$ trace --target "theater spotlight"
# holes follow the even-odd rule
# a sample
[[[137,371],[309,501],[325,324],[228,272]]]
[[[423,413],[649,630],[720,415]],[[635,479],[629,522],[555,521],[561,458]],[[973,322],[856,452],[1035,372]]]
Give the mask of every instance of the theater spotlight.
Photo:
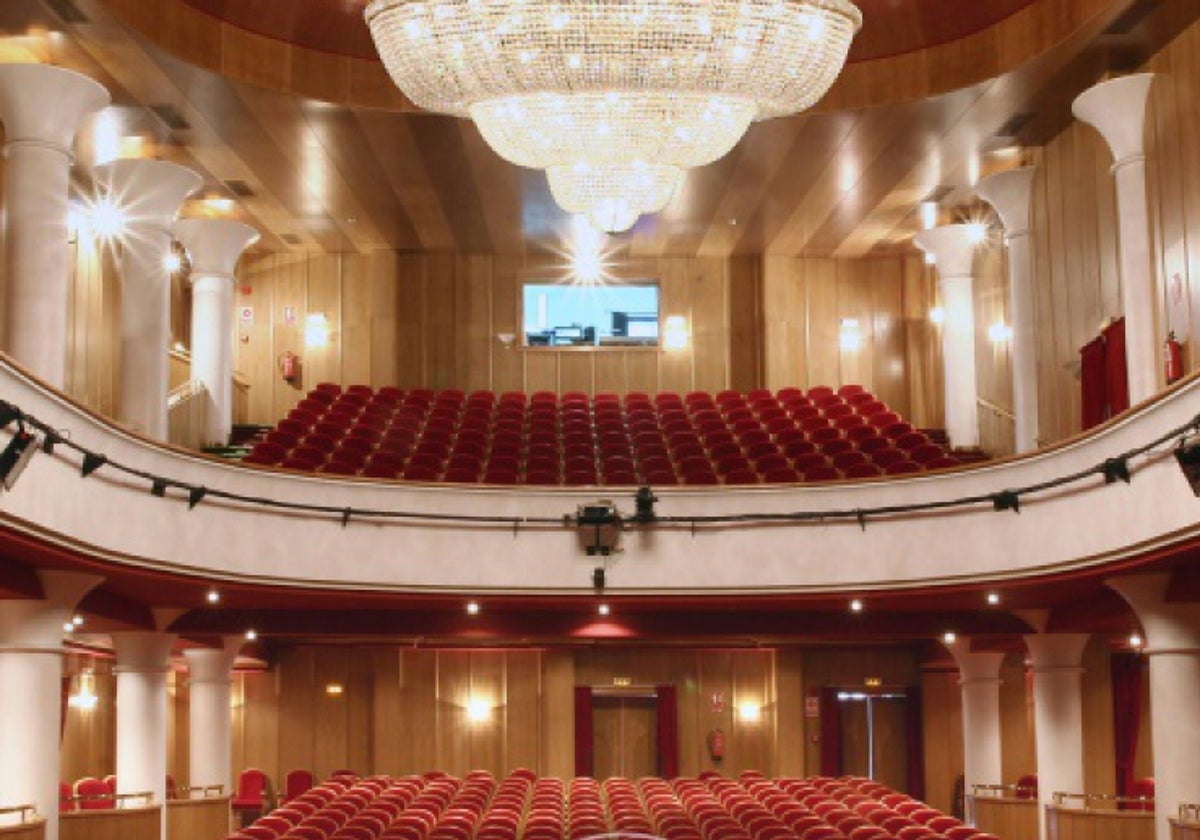
[[[193,509],[207,494],[207,489],[199,485],[198,487],[194,487],[190,490],[188,500],[188,506],[189,510]]]
[[[84,456],[81,468],[81,475],[85,477],[89,476],[101,467],[107,462],[106,456],[94,453],[86,452]]]
[[[581,545],[588,556],[598,556],[606,557],[619,549],[621,518],[612,501],[602,500],[595,504],[578,506],[576,521]]]
[[[1195,495],[1200,497],[1200,436],[1194,436],[1180,442],[1174,453],[1179,466]]]
[[[19,427],[8,444],[0,455],[0,481],[5,489],[11,490],[37,449],[35,435],[25,429],[23,425]]]
[[[0,428],[5,428],[14,420],[19,419],[21,415],[20,411],[13,405],[5,401],[0,401]]]
[[[1131,482],[1131,476],[1129,468],[1128,459],[1123,457],[1107,459],[1101,466],[1100,471],[1104,478],[1106,484],[1111,484],[1119,480],[1127,484]]]
[[[593,588],[599,593],[605,588],[606,582],[606,573],[604,567],[597,567],[593,569],[592,576],[592,580]]]
[[[166,481],[159,479],[153,479],[151,487],[151,494],[160,498],[165,497],[167,485]]]
[[[656,517],[654,506],[658,500],[649,486],[643,486],[638,489],[635,499],[636,509],[635,520],[640,523],[648,523],[654,521]]]

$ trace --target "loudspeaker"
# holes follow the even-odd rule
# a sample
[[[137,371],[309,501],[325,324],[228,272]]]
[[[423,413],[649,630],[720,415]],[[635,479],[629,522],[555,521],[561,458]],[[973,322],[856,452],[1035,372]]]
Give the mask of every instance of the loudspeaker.
[[[603,590],[606,583],[606,573],[604,567],[595,567],[592,573],[592,579],[593,587],[598,591]]]

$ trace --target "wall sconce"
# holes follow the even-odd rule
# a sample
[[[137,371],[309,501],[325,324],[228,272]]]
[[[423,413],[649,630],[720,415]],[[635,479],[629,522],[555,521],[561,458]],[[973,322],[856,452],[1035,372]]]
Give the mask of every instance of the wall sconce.
[[[1010,340],[1013,334],[1012,327],[1008,325],[1002,320],[998,320],[988,328],[988,338],[995,344],[999,344]]]
[[[928,315],[930,322],[939,327],[945,323],[945,311],[941,306],[930,308]]]
[[[324,313],[312,313],[307,316],[305,322],[305,343],[308,348],[326,347],[329,342],[329,330],[328,319]]]
[[[755,723],[761,720],[762,713],[760,704],[752,702],[743,702],[738,705],[738,718],[744,722],[751,723]]]
[[[663,347],[667,350],[675,351],[688,349],[689,341],[689,333],[687,317],[679,315],[672,315],[665,318],[663,336]]]
[[[326,685],[325,692],[329,697],[341,697],[344,693],[344,687],[341,683],[331,682]]]
[[[852,318],[846,318],[841,321],[839,333],[839,344],[842,351],[849,352],[858,352],[862,344],[862,337],[858,319]]]
[[[481,698],[469,698],[466,708],[468,720],[473,723],[481,723],[487,721],[491,715],[491,705],[488,701]]]
[[[509,332],[496,333],[496,339],[503,345],[504,349],[508,350],[512,349],[516,337],[515,333]]]
[[[79,674],[77,691],[68,698],[68,707],[89,711],[95,708],[99,702],[94,690],[94,675],[92,671],[85,671]]]

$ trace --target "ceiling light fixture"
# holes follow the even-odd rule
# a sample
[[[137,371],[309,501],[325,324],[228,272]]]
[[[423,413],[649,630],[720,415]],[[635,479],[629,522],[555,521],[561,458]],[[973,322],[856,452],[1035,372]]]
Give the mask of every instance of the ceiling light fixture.
[[[606,616],[610,615],[611,610],[609,605],[606,603],[602,603],[598,605],[597,611],[600,616]]]
[[[948,631],[943,634],[943,642],[948,645],[954,644],[957,639],[956,633],[952,631]]]
[[[999,592],[987,592],[986,599],[988,605],[995,606],[999,604],[1001,600]]]
[[[209,604],[216,604],[220,602],[221,598],[220,592],[215,589],[210,589],[206,595],[206,599]]]
[[[861,599],[855,598],[850,601],[849,608],[852,613],[860,613],[864,610],[864,605]]]
[[[471,601],[466,604],[466,612],[470,615],[477,615],[480,611],[480,607],[479,602]]]
[[[672,198],[688,169],[722,158],[741,138],[752,121],[795,113],[809,108],[825,94],[842,69],[851,41],[863,22],[859,9],[847,0],[781,0],[747,3],[736,0],[646,0],[616,4],[603,0],[533,3],[522,0],[429,0],[373,0],[364,13],[381,58],[396,84],[419,108],[474,119],[486,142],[503,158],[520,166],[546,170],[555,199],[568,211],[585,213],[593,224],[612,232],[629,228],[640,214],[659,211]]]

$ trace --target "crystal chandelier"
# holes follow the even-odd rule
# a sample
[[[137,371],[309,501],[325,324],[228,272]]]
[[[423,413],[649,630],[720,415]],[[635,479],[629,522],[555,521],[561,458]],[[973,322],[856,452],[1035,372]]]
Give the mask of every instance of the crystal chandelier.
[[[486,142],[505,159],[517,165],[547,170],[554,199],[566,210],[584,213],[595,225],[612,232],[630,227],[640,214],[659,211],[669,201],[689,168],[706,165],[728,153],[753,121],[807,110],[825,94],[843,67],[852,38],[861,25],[861,12],[848,0],[414,0],[373,0],[364,12],[381,58],[396,84],[419,108],[474,119]]]

